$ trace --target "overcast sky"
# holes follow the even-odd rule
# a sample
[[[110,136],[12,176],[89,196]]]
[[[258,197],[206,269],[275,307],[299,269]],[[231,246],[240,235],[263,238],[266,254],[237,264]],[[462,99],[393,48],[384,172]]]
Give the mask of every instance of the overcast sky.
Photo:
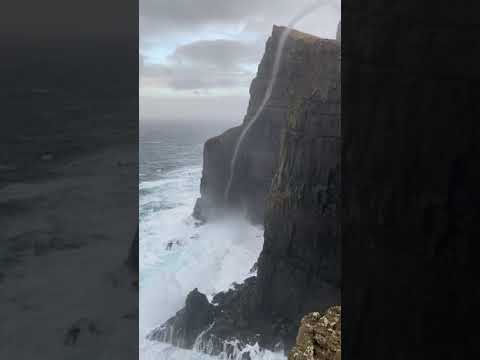
[[[240,122],[246,111],[249,95],[249,85],[255,74],[273,25],[287,25],[293,17],[314,0],[140,0],[140,116],[142,120],[197,120],[210,119]],[[338,23],[340,19],[340,0],[324,0],[324,5],[304,19],[296,28],[325,38],[335,38]]]

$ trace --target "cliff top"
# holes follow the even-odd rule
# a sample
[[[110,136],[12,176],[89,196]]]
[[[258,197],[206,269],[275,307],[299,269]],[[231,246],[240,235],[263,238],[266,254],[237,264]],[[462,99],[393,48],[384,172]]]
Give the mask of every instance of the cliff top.
[[[328,39],[319,37],[314,35],[299,31],[295,29],[291,29],[291,31],[289,35],[289,37],[294,39],[295,40],[302,40],[309,43],[318,42],[336,43],[336,39]],[[284,26],[273,25],[272,35],[275,36],[280,36],[280,34],[288,27]]]

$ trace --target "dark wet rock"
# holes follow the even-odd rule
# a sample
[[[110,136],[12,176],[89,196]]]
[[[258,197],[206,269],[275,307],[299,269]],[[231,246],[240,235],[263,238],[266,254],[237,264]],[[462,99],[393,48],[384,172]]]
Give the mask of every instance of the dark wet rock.
[[[296,31],[291,33],[286,43],[276,84],[267,106],[247,134],[240,149],[230,194],[227,203],[225,203],[225,192],[230,172],[230,162],[239,137],[243,129],[253,117],[262,101],[271,76],[275,53],[283,27],[274,26],[272,35],[267,43],[264,56],[259,66],[257,76],[252,82],[250,90],[250,103],[242,125],[231,129],[222,134],[207,141],[204,147],[204,165],[201,184],[201,197],[195,207],[194,216],[204,221],[224,213],[225,208],[242,210],[253,222],[262,223],[265,210],[265,201],[274,175],[278,165],[282,133],[286,126],[289,104],[293,96],[300,98],[308,96],[316,89],[325,90],[331,83],[336,81],[338,64],[336,62],[339,46],[335,40],[322,39]]]
[[[170,343],[183,348],[192,349],[214,355],[222,354],[228,356],[240,351],[247,345],[253,346],[258,343],[260,347],[277,351],[291,348],[284,344],[288,341],[293,344],[297,333],[299,321],[294,324],[289,317],[280,315],[273,317],[269,316],[261,311],[258,305],[257,287],[258,283],[256,277],[250,277],[241,284],[237,284],[230,290],[216,294],[210,304],[205,295],[195,290],[189,294],[184,308],[160,327],[148,335],[149,339]]]
[[[155,330],[148,336],[151,339],[171,343],[176,346],[188,349],[192,348],[198,335],[213,322],[215,308],[208,300],[206,296],[198,291],[198,289],[195,289],[188,294],[184,308],[177,312],[175,316],[170,319],[159,328]]]
[[[155,330],[149,335],[150,339],[171,343],[177,346],[188,349],[194,348],[199,351],[207,352],[212,355],[218,355],[223,352],[230,354],[248,344],[253,345],[257,342],[267,341],[272,342],[266,335],[272,336],[271,326],[259,318],[256,312],[255,295],[256,277],[251,277],[242,284],[236,284],[233,289],[216,294],[210,304],[204,294],[199,293],[197,288],[189,294],[184,308],[159,328]],[[256,334],[262,334],[261,338]]]
[[[165,249],[169,251],[169,250],[173,250],[176,247],[182,246],[182,240],[180,239],[171,239],[171,240],[167,242]],[[195,236],[191,236],[190,239],[194,239],[196,238]]]

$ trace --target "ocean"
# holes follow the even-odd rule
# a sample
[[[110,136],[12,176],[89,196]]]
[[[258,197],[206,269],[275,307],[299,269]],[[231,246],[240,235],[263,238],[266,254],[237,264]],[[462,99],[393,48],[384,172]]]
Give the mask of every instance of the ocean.
[[[139,324],[140,360],[174,360],[207,359],[213,357],[190,350],[179,349],[168,344],[150,341],[145,338],[149,332],[167,320],[183,307],[187,293],[196,288],[211,298],[215,293],[229,289],[234,281],[240,283],[252,274],[250,270],[256,261],[263,245],[263,228],[251,225],[243,219],[232,218],[200,226],[192,216],[193,207],[200,194],[199,189],[202,170],[203,144],[209,138],[219,134],[235,124],[208,121],[188,122],[159,121],[140,124],[140,164],[139,185],[140,245]],[[283,355],[262,351],[254,346],[246,350],[252,359],[284,359]],[[235,357],[241,358],[243,353],[239,352]]]

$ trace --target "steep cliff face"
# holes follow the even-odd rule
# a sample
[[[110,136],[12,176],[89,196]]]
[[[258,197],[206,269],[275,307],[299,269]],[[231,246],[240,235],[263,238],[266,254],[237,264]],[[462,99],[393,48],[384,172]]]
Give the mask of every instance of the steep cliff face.
[[[281,151],[279,169],[273,181],[271,190],[268,197],[265,224],[264,246],[258,264],[258,296],[263,313],[270,313],[273,318],[280,316],[296,324],[304,313],[315,311],[323,311],[326,307],[340,303],[339,283],[340,277],[339,230],[337,212],[337,207],[339,200],[339,163],[341,147],[340,134],[340,80],[338,75],[336,83],[331,84],[325,96],[316,92],[309,98],[298,103],[293,101]]]
[[[262,222],[265,209],[265,200],[278,164],[278,158],[281,141],[281,133],[287,122],[288,105],[292,97],[300,98],[308,96],[316,89],[325,91],[327,83],[335,81],[335,60],[339,45],[333,40],[320,39],[297,31],[292,31],[285,44],[277,80],[270,99],[264,110],[247,133],[240,149],[228,204],[225,204],[224,195],[230,172],[230,164],[235,146],[243,129],[252,119],[262,101],[271,78],[274,58],[281,34],[284,28],[275,26],[266,46],[265,54],[258,68],[257,76],[252,82],[250,90],[251,99],[242,125],[229,130],[223,134],[206,142],[204,150],[204,165],[201,186],[201,198],[197,203],[194,214],[198,218],[205,220],[215,216],[218,209],[231,208],[242,209],[254,222]]]

